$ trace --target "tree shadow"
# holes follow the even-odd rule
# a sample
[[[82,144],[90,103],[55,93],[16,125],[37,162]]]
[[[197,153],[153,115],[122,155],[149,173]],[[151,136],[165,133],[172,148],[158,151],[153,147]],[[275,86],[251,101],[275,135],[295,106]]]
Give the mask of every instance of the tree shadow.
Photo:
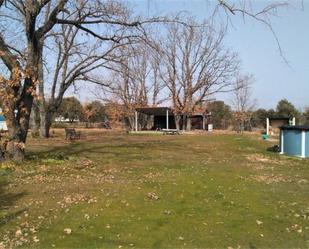
[[[32,152],[28,152],[27,159],[30,160],[34,158],[39,159],[55,158],[59,156],[59,157],[82,156],[80,155],[86,156],[92,154],[105,154],[112,155],[116,157],[129,156],[125,154],[120,150],[114,150],[116,149],[124,149],[134,148],[140,151],[148,145],[145,143],[132,143],[128,144],[128,143],[112,145],[114,144],[87,144],[76,142],[77,143],[72,143],[61,146],[52,147],[47,150],[41,151]]]
[[[15,193],[11,193],[7,192],[6,186],[10,183],[0,175],[0,227],[4,225],[10,221],[13,220],[27,209],[20,209],[16,211],[11,211],[14,206],[16,203],[16,201],[23,197],[26,193],[24,192]]]

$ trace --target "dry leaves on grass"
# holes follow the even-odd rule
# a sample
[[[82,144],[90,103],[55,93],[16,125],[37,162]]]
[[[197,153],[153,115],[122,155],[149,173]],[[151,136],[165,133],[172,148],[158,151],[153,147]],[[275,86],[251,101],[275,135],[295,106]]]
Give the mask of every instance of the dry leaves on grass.
[[[95,203],[97,202],[97,198],[77,193],[79,194],[69,195],[64,197],[62,201],[58,201],[57,204],[60,205],[61,208],[67,208],[69,205],[78,204],[81,202],[87,202],[89,204]]]
[[[152,192],[151,192],[147,194],[147,197],[152,200],[158,200],[159,198],[159,197],[156,193]]]
[[[246,155],[247,160],[253,163],[268,163],[273,164],[282,165],[285,163],[281,160],[275,159],[267,157],[265,155],[254,153],[256,154],[252,154]]]
[[[73,167],[76,169],[81,169],[88,168],[93,166],[93,161],[89,159],[85,158],[81,159],[76,163],[77,164]]]
[[[72,229],[70,228],[65,228],[64,231],[65,234],[70,235],[72,233]]]
[[[276,175],[272,174],[270,175],[259,175],[251,176],[250,178],[254,180],[259,182],[263,182],[267,184],[283,182],[291,182],[291,180],[286,177],[285,177],[281,175]]]

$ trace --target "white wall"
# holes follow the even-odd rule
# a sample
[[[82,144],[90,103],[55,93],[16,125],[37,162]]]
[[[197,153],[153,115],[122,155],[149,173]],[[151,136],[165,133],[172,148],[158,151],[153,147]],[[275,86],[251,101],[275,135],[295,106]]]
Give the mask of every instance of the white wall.
[[[8,131],[7,126],[5,121],[0,121],[0,130],[4,130],[7,131],[7,129]]]

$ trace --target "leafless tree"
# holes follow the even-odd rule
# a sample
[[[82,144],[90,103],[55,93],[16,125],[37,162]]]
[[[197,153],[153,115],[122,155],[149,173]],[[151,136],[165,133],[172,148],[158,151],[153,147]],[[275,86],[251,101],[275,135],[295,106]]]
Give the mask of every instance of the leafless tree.
[[[186,129],[191,130],[191,117],[197,107],[208,98],[216,93],[224,91],[229,91],[233,88],[237,71],[238,71],[239,60],[236,54],[224,48],[223,41],[225,34],[224,28],[218,31],[208,22],[198,25],[193,19],[189,19],[186,26],[175,24],[169,24],[166,38],[160,38],[161,42],[161,50],[163,66],[160,74],[166,85],[169,90],[175,113],[176,126],[179,130],[179,122],[181,114],[186,117]]]
[[[39,84],[40,87],[39,92],[42,96],[43,84],[41,83],[44,79],[43,70],[44,47],[46,40],[52,32],[58,32],[60,25],[70,27],[99,40],[108,42],[119,43],[125,39],[129,40],[139,35],[134,31],[143,32],[142,25],[147,23],[161,21],[157,19],[151,19],[143,22],[138,17],[130,20],[124,11],[123,5],[120,1],[88,0],[77,1],[69,0],[46,0],[42,1],[28,0],[0,0],[1,31],[0,38],[0,58],[6,69],[1,78],[0,83],[1,88],[0,93],[3,100],[2,106],[6,117],[9,130],[10,140],[7,149],[8,154],[16,160],[22,160],[24,157],[24,150],[28,132],[30,115],[32,107],[33,101],[37,94],[36,89]],[[39,105],[45,102],[43,100]]]
[[[236,86],[233,92],[233,101],[232,99],[233,106],[235,110],[235,119],[239,126],[239,131],[243,132],[246,122],[250,127],[250,121],[252,114],[253,111],[256,105],[256,101],[252,99],[251,87],[254,81],[254,79],[252,75],[238,75],[236,83]]]
[[[115,102],[122,107],[123,115],[127,120],[129,128],[133,130],[134,124],[134,112],[135,108],[139,107],[156,106],[160,104],[166,99],[162,92],[164,85],[159,76],[160,60],[157,53],[143,43],[140,43],[135,45],[130,44],[130,46],[120,48],[119,51],[121,53],[122,61],[120,62],[110,62],[110,78],[104,85],[100,87],[100,92],[97,96],[105,102]],[[147,122],[146,118],[144,121]]]
[[[45,58],[46,69],[44,75],[44,81],[40,82],[38,89],[38,98],[35,100],[39,108],[40,120],[40,133],[42,137],[49,137],[49,132],[53,117],[57,110],[60,106],[64,95],[68,88],[78,83],[101,83],[102,81],[97,75],[104,67],[108,67],[107,62],[118,61],[120,58],[112,52],[117,48],[123,46],[129,42],[131,43],[134,41],[125,39],[116,43],[112,41],[108,42],[95,39],[81,37],[81,33],[79,29],[73,26],[61,25],[60,30],[56,33],[52,33],[47,41],[48,45],[46,49],[48,52],[48,57],[53,56],[56,60],[51,60]],[[53,78],[48,76],[53,74]]]

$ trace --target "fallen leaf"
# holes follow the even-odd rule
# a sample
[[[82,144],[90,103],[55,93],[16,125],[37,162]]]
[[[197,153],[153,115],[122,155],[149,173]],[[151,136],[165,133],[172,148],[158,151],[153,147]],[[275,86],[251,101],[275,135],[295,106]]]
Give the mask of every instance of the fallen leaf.
[[[72,233],[72,230],[69,228],[65,228],[64,230],[64,234],[65,232],[68,236],[69,235]]]
[[[262,225],[264,223],[262,221],[256,220],[257,225]]]

